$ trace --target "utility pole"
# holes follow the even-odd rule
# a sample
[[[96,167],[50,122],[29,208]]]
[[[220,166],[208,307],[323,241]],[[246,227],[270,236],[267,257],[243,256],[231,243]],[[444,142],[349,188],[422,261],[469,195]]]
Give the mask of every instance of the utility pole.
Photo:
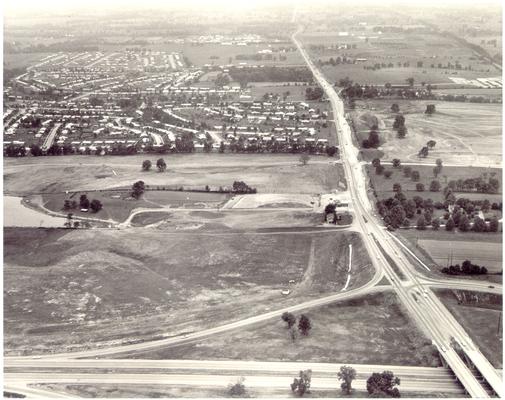
[[[502,315],[502,311],[500,311],[498,323],[497,329],[497,333],[499,336],[500,332],[501,325]]]

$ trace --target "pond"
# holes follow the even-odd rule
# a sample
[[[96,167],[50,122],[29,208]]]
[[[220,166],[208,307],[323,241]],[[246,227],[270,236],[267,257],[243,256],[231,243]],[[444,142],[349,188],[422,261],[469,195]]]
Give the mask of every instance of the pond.
[[[22,204],[22,197],[4,196],[4,227],[63,227],[66,219],[62,217],[56,217],[42,213],[27,207]]]

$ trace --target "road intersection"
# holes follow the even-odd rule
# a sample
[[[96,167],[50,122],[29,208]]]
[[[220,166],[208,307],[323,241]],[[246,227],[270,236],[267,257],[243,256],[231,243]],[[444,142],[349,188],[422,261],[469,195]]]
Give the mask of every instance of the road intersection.
[[[438,348],[450,369],[395,366],[355,365],[359,377],[352,386],[365,389],[367,375],[391,368],[402,380],[401,390],[462,394],[462,387],[455,383],[453,373],[471,397],[489,397],[488,391],[479,380],[482,376],[497,395],[503,397],[502,376],[485,358],[460,325],[432,291],[431,288],[449,288],[473,290],[501,294],[501,284],[490,288],[487,283],[464,280],[434,279],[419,272],[409,260],[403,247],[384,229],[380,220],[376,218],[368,195],[366,173],[358,156],[358,149],[354,146],[350,129],[344,116],[343,101],[311,61],[295,34],[292,39],[332,104],[340,146],[342,163],[346,174],[356,222],[353,226],[361,235],[376,270],[374,277],[363,286],[219,326],[183,335],[164,339],[120,346],[69,353],[61,353],[31,357],[5,357],[4,388],[33,397],[47,396],[60,397],[57,393],[27,386],[39,383],[125,384],[148,385],[179,385],[213,387],[225,387],[234,375],[244,376],[249,387],[287,388],[293,377],[300,369],[311,368],[313,373],[313,389],[337,389],[339,384],[335,376],[340,364],[237,361],[110,359],[104,357],[141,353],[154,349],[196,342],[205,338],[279,317],[284,311],[295,312],[392,289],[417,324]],[[451,344],[455,340],[480,373],[476,374],[470,370]],[[384,254],[393,257],[401,274],[390,265]],[[392,285],[377,285],[385,275]],[[104,370],[108,373],[97,373]]]

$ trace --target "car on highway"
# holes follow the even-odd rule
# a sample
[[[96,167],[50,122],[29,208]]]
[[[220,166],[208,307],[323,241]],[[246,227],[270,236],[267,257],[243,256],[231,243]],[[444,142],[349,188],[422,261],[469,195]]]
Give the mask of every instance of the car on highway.
[[[442,351],[443,352],[445,353],[447,350],[445,347],[445,346],[442,345],[440,348]]]

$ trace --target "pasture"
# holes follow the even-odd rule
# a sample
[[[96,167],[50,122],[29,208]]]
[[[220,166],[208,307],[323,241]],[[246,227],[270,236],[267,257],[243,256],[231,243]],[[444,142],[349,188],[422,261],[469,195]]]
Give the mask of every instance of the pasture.
[[[56,347],[70,350],[159,338],[162,334],[177,335],[222,324],[306,300],[334,293],[343,287],[347,279],[348,245],[353,243],[353,267],[349,288],[362,285],[373,277],[374,270],[358,235],[354,233],[243,233],[221,230],[210,233],[185,231],[171,232],[146,229],[106,230],[24,229],[9,228],[4,231],[4,345],[8,354],[45,352]],[[284,297],[280,291],[290,287],[292,294]]]
[[[442,191],[449,181],[461,179],[476,178],[485,174],[489,178],[492,174],[499,181],[500,185],[499,194],[494,194],[470,192],[453,192],[457,198],[462,197],[469,198],[473,200],[481,200],[488,199],[491,203],[502,201],[501,190],[502,192],[502,178],[501,169],[491,168],[443,166],[441,173],[435,178],[433,172],[433,166],[423,165],[407,165],[414,171],[418,171],[420,175],[420,179],[416,182],[410,177],[406,177],[402,168],[395,168],[391,165],[384,164],[385,170],[392,171],[391,177],[387,178],[383,175],[377,175],[374,168],[371,165],[367,167],[369,176],[375,191],[379,200],[384,200],[395,195],[393,188],[394,183],[399,183],[403,192],[408,199],[417,196],[424,198],[430,198],[435,202],[444,200],[444,196]],[[441,185],[441,190],[437,192],[431,192],[429,189],[431,181],[437,179]],[[425,191],[420,192],[415,189],[418,182],[425,186]]]
[[[384,158],[388,160],[399,158],[404,161],[425,161],[434,162],[435,159],[440,158],[449,163],[486,165],[500,167],[502,155],[502,106],[498,104],[482,104],[434,101],[384,100],[356,101],[356,110],[351,112],[360,142],[367,137],[373,122],[378,122],[381,145],[380,150],[385,153]],[[406,137],[402,139],[397,138],[397,134],[392,128],[395,116],[391,109],[393,103],[399,104],[400,112],[405,118],[405,124],[408,130]],[[427,158],[419,159],[417,155],[419,151],[430,140],[435,140],[437,144]],[[429,116],[424,113],[427,104],[435,104],[436,108],[435,114]]]

